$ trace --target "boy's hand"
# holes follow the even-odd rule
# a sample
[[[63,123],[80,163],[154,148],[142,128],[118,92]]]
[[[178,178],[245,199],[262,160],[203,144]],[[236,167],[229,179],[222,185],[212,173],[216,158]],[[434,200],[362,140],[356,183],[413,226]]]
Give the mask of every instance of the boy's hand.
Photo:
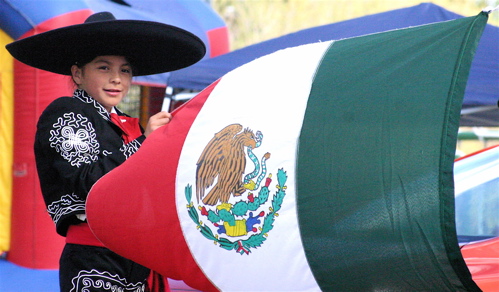
[[[164,111],[162,111],[150,117],[146,127],[144,135],[147,137],[147,136],[155,130],[164,125],[165,125],[171,121],[172,117],[173,116],[169,113]]]

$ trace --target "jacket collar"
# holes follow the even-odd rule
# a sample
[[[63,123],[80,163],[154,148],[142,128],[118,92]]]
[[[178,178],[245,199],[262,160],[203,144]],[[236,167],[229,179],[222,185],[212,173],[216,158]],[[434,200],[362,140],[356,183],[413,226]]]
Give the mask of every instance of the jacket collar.
[[[76,98],[85,103],[92,105],[103,118],[108,121],[111,121],[111,119],[108,111],[98,102],[85,91],[82,89],[76,89],[73,94],[73,98]],[[116,109],[116,111],[120,116],[121,112],[120,111]]]

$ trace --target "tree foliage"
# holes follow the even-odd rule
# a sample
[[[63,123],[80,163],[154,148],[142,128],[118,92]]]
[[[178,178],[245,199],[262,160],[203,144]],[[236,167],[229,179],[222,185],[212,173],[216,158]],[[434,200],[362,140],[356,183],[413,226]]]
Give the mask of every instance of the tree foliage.
[[[226,21],[230,33],[232,50],[240,48],[289,33],[303,29],[382,12],[416,5],[422,2],[421,0],[211,0],[211,5]],[[433,0],[432,3],[459,14],[466,16],[472,16],[477,14],[484,8],[488,6],[495,6],[499,5],[499,0]],[[499,12],[495,12],[488,23],[497,25],[499,21]]]

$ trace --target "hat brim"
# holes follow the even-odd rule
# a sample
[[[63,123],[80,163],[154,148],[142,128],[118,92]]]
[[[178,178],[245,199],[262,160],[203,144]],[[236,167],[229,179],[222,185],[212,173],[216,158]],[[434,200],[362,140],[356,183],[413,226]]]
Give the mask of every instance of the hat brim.
[[[11,55],[18,60],[30,66],[55,73],[66,75],[71,75],[70,67],[78,61],[85,60],[89,61],[98,56],[109,55],[116,55],[125,56],[134,69],[133,75],[138,76],[155,74],[177,70],[191,65],[200,60],[206,53],[205,45],[198,37],[189,32],[174,26],[156,22],[133,20],[112,20],[87,23],[69,26],[53,30],[16,41],[6,46]]]

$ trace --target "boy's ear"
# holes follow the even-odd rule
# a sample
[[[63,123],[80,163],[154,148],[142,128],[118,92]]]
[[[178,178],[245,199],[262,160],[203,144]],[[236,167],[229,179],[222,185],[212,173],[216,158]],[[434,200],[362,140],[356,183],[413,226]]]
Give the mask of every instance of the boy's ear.
[[[81,84],[82,70],[82,69],[75,65],[72,65],[71,69],[72,77],[74,81],[77,85],[79,85]]]

